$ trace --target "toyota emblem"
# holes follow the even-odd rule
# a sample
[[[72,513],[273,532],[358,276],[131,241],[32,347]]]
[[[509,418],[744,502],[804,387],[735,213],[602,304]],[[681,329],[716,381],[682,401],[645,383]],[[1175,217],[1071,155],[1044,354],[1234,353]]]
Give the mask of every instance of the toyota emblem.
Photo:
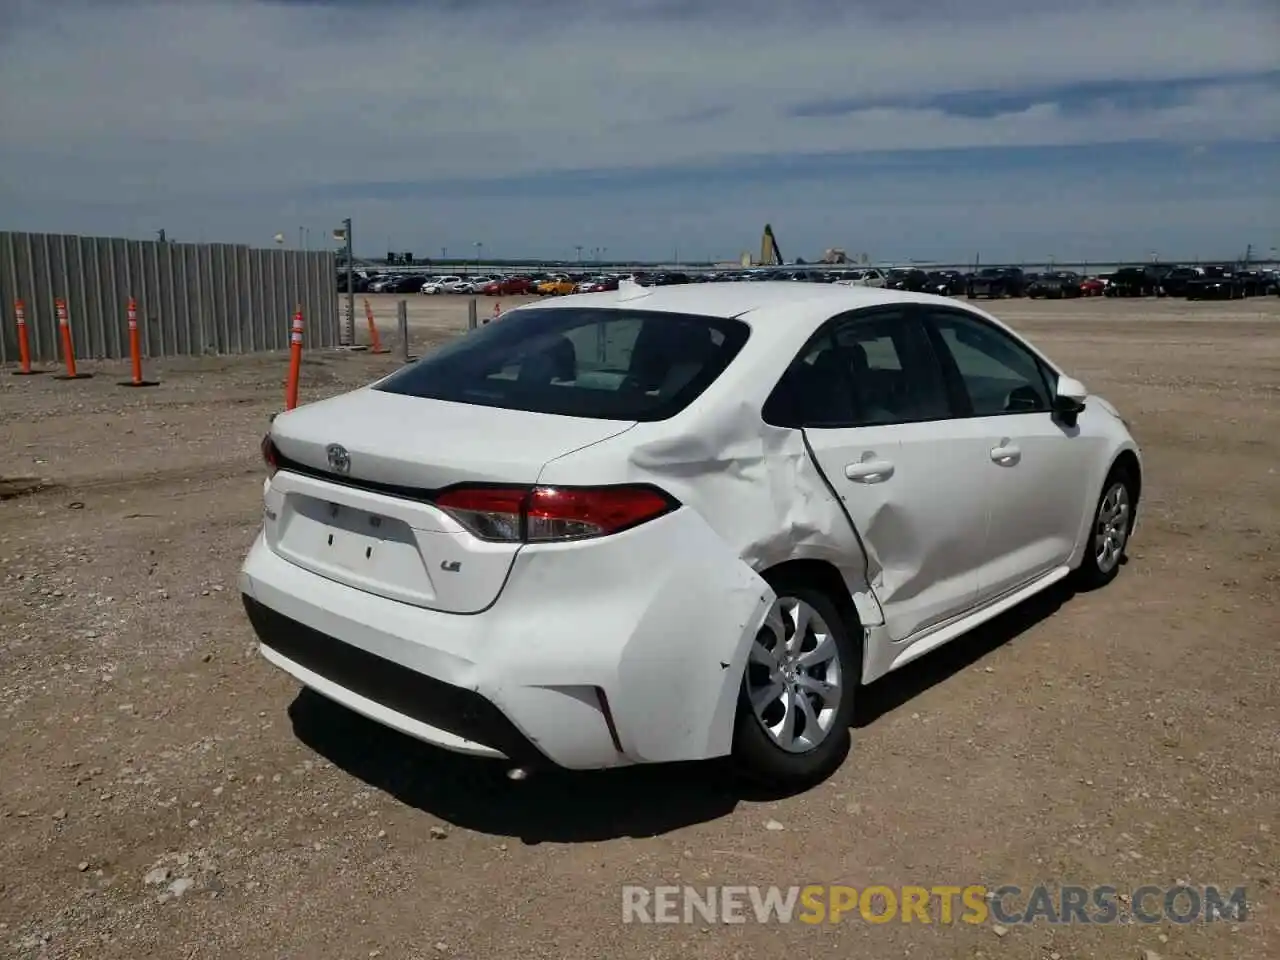
[[[345,474],[349,473],[351,463],[349,454],[345,447],[339,444],[329,444],[326,449],[327,461],[330,469],[336,473]]]

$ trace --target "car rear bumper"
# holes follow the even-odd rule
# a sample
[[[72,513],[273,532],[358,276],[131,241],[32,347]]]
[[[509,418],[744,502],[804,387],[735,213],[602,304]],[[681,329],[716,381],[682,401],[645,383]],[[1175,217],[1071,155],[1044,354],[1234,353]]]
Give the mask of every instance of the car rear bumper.
[[[261,652],[266,659],[308,687],[362,715],[415,738],[457,752],[484,757],[509,759],[525,766],[546,765],[547,759],[493,704],[475,692],[449,685],[343,642],[270,609],[246,594],[242,597],[247,614],[261,642]]]
[[[575,769],[709,758],[729,753],[739,684],[748,649],[773,597],[766,584],[713,534],[695,511],[683,509],[638,528],[590,543],[525,547],[517,557],[501,597],[489,610],[471,615],[444,613],[380,597],[329,580],[277,556],[259,535],[241,569],[240,588],[265,658],[305,685],[371,719],[444,749],[531,766],[550,764]]]

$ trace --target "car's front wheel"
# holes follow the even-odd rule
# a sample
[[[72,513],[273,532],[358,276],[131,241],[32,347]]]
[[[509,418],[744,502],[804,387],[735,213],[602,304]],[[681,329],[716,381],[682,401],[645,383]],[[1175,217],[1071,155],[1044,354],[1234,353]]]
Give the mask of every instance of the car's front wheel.
[[[1077,575],[1081,587],[1089,590],[1109,584],[1118,574],[1133,525],[1136,500],[1136,485],[1128,470],[1118,465],[1112,470],[1104,484],[1102,493],[1095,508],[1088,546]]]
[[[841,764],[850,747],[854,697],[861,675],[860,648],[839,608],[825,592],[812,586],[784,579],[773,585],[777,596],[752,645],[741,684],[734,739],[734,759],[741,773],[750,779],[778,786],[802,788],[826,779]]]

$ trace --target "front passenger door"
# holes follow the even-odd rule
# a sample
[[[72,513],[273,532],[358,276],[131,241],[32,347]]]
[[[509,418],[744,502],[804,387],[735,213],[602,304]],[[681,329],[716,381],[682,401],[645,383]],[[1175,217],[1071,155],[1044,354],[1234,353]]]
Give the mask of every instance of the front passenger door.
[[[1088,498],[1088,468],[1095,458],[1078,426],[1068,427],[1055,418],[1050,407],[1055,387],[1052,371],[1034,353],[1007,332],[980,317],[958,308],[930,308],[923,313],[960,403],[969,407],[961,421],[967,430],[982,437],[988,454],[982,473],[992,495],[992,514],[979,583],[979,601],[991,601],[1066,563],[1072,554]]]

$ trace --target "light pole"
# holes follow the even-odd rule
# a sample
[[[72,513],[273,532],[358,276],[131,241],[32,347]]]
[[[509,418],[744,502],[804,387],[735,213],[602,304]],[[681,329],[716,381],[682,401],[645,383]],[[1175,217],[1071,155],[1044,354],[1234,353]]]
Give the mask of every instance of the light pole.
[[[576,245],[575,248],[577,255],[577,261],[580,269],[582,262],[582,245]]]
[[[343,234],[345,239],[347,308],[341,340],[341,345],[351,347],[354,343],[354,276],[352,222],[350,218],[342,220],[343,226]]]
[[[475,271],[479,272],[480,262],[482,257],[483,243],[479,241],[475,242],[476,252]]]

